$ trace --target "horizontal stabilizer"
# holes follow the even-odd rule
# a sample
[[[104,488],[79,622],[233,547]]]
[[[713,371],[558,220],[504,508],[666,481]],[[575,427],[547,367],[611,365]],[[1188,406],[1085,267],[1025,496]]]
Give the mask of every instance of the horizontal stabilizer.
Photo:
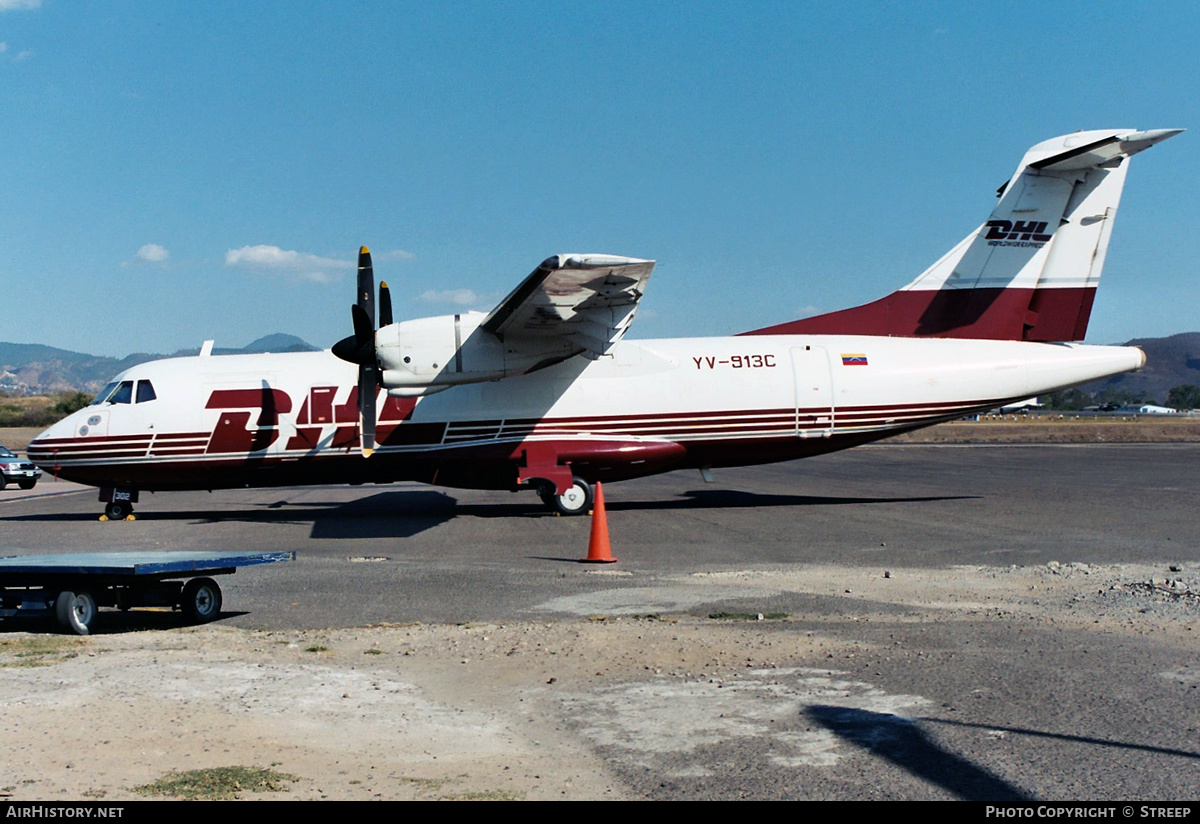
[[[1182,129],[1161,129],[1141,132],[1133,132],[1122,137],[1113,135],[1082,146],[1072,148],[1041,160],[1030,162],[1029,167],[1036,170],[1061,171],[1076,170],[1102,166],[1122,156],[1131,156],[1183,131]]]

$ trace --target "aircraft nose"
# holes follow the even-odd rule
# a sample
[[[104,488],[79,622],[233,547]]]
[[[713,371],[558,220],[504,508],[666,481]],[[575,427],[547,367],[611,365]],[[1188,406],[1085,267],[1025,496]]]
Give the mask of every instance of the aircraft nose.
[[[81,416],[82,410],[72,414],[50,426],[31,440],[26,450],[29,459],[39,464],[43,461],[50,459],[54,450],[50,448],[53,441],[76,437],[76,424]]]

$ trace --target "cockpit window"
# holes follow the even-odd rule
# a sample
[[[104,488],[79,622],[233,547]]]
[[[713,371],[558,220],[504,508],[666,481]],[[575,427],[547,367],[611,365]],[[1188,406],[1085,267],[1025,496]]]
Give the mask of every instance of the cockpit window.
[[[113,404],[128,404],[132,402],[133,385],[133,381],[122,381],[106,401]]]
[[[109,383],[93,400],[89,405],[94,406],[107,403],[112,404],[129,404],[134,402],[134,380]],[[155,400],[157,395],[150,381],[137,381],[137,391],[136,402],[140,403]]]
[[[95,397],[90,405],[99,405],[105,402],[117,387],[118,383],[114,382],[105,386]]]

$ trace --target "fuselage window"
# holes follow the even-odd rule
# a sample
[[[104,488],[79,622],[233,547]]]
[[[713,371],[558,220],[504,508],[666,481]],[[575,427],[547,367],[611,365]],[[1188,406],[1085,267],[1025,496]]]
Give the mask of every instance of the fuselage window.
[[[132,402],[133,385],[133,381],[122,381],[117,388],[108,399],[108,402],[114,404],[128,404]]]
[[[136,403],[141,403],[155,400],[157,396],[151,382],[147,380],[138,381],[136,399]]]

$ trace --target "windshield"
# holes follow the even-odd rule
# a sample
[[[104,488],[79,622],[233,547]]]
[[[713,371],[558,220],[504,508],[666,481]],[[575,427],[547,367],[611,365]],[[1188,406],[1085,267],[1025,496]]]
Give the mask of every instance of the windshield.
[[[117,382],[112,382],[105,386],[95,397],[89,405],[99,405],[106,401],[113,391],[118,386]]]
[[[0,458],[13,458],[18,457],[12,452],[4,447],[0,446]]]
[[[116,404],[128,404],[132,402],[133,381],[123,381],[118,386],[111,396],[107,399],[109,403]]]
[[[133,390],[133,381],[112,382],[102,390],[89,405],[99,405],[104,403],[121,404],[128,404],[132,402]]]

